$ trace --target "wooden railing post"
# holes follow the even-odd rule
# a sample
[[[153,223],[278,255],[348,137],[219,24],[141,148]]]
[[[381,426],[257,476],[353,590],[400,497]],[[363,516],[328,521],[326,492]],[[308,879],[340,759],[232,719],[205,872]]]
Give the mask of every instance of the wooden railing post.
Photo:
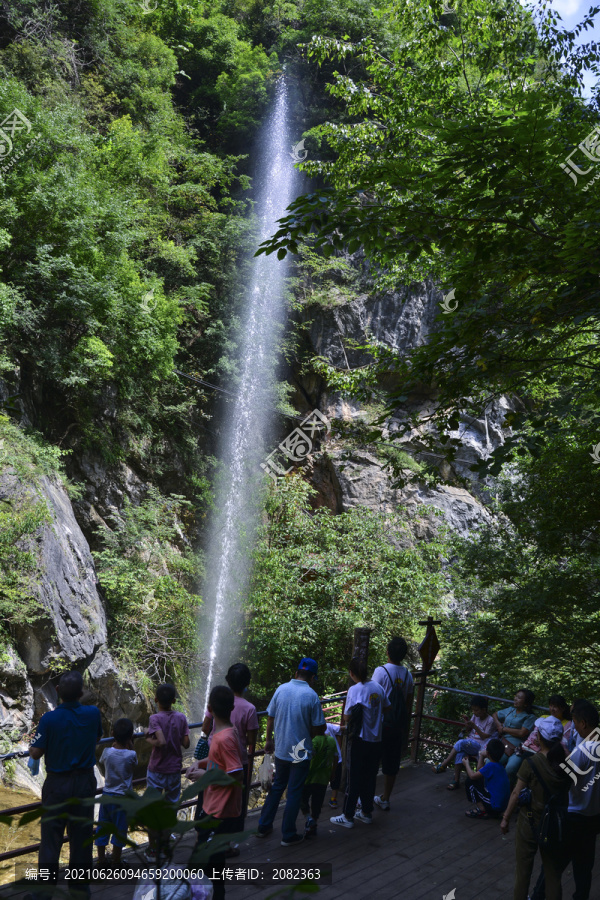
[[[414,674],[420,678],[417,685],[416,704],[414,718],[412,741],[411,758],[413,763],[417,762],[420,740],[421,723],[424,705],[426,682],[426,673],[423,671]]]
[[[419,625],[427,627],[425,637],[418,649],[423,662],[421,671],[415,674],[420,676],[418,684],[412,742],[411,758],[413,763],[417,763],[420,742],[421,726],[423,714],[425,694],[427,683],[427,676],[439,651],[440,646],[435,629],[435,625],[442,624],[430,615],[425,623],[420,621]]]
[[[366,665],[368,664],[368,660],[370,637],[372,629],[366,627],[354,628],[353,658],[357,658]],[[350,686],[353,684],[350,681]]]

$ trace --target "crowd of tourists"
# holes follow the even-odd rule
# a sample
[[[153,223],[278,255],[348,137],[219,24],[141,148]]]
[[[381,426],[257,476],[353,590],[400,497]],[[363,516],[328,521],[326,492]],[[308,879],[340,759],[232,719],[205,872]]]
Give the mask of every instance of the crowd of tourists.
[[[517,813],[514,900],[528,900],[535,857],[539,848],[543,867],[530,900],[561,900],[561,877],[568,864],[572,863],[575,886],[574,900],[589,900],[597,836],[600,831],[600,738],[598,709],[586,699],[575,700],[571,708],[562,695],[551,695],[548,701],[549,714],[538,717],[533,712],[534,694],[523,688],[514,695],[514,706],[489,714],[487,697],[475,696],[471,699],[471,718],[464,721],[466,735],[458,740],[445,760],[433,767],[440,774],[453,765],[454,778],[447,786],[450,791],[459,790],[463,768],[466,774],[466,793],[474,807],[464,813],[472,819],[499,818],[501,833],[508,833],[513,814]],[[477,758],[477,768],[474,772],[469,759]]]
[[[502,834],[508,833],[512,816],[516,813],[516,856],[514,900],[528,900],[535,857],[539,848],[543,868],[530,900],[556,900],[561,897],[561,876],[571,862],[576,887],[573,900],[589,900],[596,841],[600,828],[600,750],[598,709],[587,700],[576,700],[571,707],[560,694],[549,697],[549,714],[535,717],[533,692],[523,689],[515,694],[513,706],[490,713],[488,697],[472,696],[470,717],[463,720],[463,733],[445,760],[433,767],[436,774],[453,769],[449,790],[458,791],[464,770],[466,796],[472,805],[465,813],[470,819],[498,819]],[[403,662],[408,646],[399,636],[388,643],[387,661],[368,676],[366,665],[355,657],[349,662],[350,681],[340,724],[326,723],[316,688],[318,665],[314,658],[301,658],[293,678],[277,688],[267,708],[265,753],[273,755],[275,770],[255,831],[257,839],[271,835],[280,800],[287,791],[281,826],[281,846],[290,847],[315,838],[329,785],[330,824],[343,829],[372,824],[375,810],[387,811],[407,740],[414,679]],[[256,708],[243,696],[252,678],[247,666],[238,662],[227,671],[226,684],[211,689],[194,761],[184,774],[192,783],[214,768],[231,776],[227,784],[211,783],[198,798],[196,813],[198,843],[243,831],[259,724]],[[95,795],[96,745],[102,734],[100,711],[94,706],[81,704],[84,683],[78,671],[64,674],[58,683],[59,707],[43,715],[29,751],[33,761],[45,755],[46,777],[41,798],[44,808],[69,801],[68,814],[78,818],[78,828],[68,829],[71,867],[92,868],[94,827],[89,799]],[[122,717],[112,724],[113,744],[102,752],[99,763],[104,772],[104,787],[95,840],[99,865],[107,865],[106,849],[111,831],[112,863],[120,863],[128,821],[118,799],[131,790],[137,755],[133,747],[133,722]],[[146,783],[175,805],[180,800],[183,751],[191,746],[187,717],[172,708],[177,694],[171,684],[158,685],[155,711],[144,734],[151,747]],[[54,813],[42,816],[39,867],[48,869],[56,880],[66,821]],[[221,850],[210,854],[210,865],[221,869],[228,857],[240,854],[238,845],[220,841]],[[151,836],[146,855],[148,862],[157,862],[156,836]],[[214,881],[215,900],[224,896],[224,882]],[[382,790],[375,793],[379,769],[383,775]],[[298,830],[298,813],[306,815],[304,826]]]

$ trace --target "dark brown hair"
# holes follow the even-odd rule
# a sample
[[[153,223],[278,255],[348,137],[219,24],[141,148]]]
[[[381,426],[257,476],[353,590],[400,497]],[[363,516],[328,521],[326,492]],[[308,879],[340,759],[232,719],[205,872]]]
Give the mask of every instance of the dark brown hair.
[[[349,671],[357,677],[363,684],[367,679],[367,665],[356,657],[353,657],[350,662],[349,667]]]

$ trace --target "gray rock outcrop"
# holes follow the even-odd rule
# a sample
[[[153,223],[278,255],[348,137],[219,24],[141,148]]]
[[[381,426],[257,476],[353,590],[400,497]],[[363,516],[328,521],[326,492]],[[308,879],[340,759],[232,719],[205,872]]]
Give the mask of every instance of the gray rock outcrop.
[[[314,505],[324,505],[336,512],[344,512],[357,507],[367,507],[377,512],[390,513],[402,506],[411,513],[416,513],[419,507],[428,506],[439,510],[448,526],[463,536],[490,518],[490,514],[482,503],[465,488],[449,484],[440,484],[435,487],[430,487],[419,482],[418,476],[413,474],[410,482],[402,487],[394,487],[394,477],[384,461],[365,450],[334,450],[315,460],[310,473],[310,481],[319,492],[319,501]],[[435,527],[434,515],[425,518],[430,524],[424,537],[431,536]]]
[[[85,452],[77,456],[76,463],[72,462],[71,467],[78,482],[84,486],[83,496],[73,502],[75,513],[88,541],[96,549],[97,539],[94,534],[100,527],[114,527],[115,521],[119,519],[126,498],[136,505],[142,500],[147,491],[148,485],[128,466],[124,463],[109,466],[97,455]]]
[[[0,650],[0,730],[6,734],[25,733],[44,712],[55,707],[58,699],[49,675],[61,667],[72,667],[84,672],[89,691],[87,702],[96,702],[102,711],[106,726],[117,717],[126,716],[137,722],[147,720],[148,710],[145,698],[133,681],[120,673],[106,647],[107,635],[106,615],[89,546],[75,517],[68,494],[59,479],[44,476],[32,481],[25,481],[10,467],[0,474],[0,501],[21,508],[43,503],[49,519],[40,525],[35,534],[20,541],[20,549],[29,550],[36,560],[36,569],[27,586],[30,596],[37,601],[38,610],[34,622],[14,622],[11,629],[13,646]]]
[[[407,473],[410,482],[403,487],[394,487],[395,478],[389,466],[366,446],[362,449],[347,449],[343,437],[331,438],[322,447],[328,453],[312,459],[308,477],[319,493],[314,502],[338,513],[360,505],[387,513],[401,506],[414,511],[419,506],[431,506],[439,510],[450,527],[463,536],[491,518],[485,504],[491,482],[480,480],[470,467],[488,456],[505,441],[505,415],[514,405],[507,397],[493,402],[476,418],[465,413],[460,417],[459,426],[449,437],[460,446],[451,463],[429,449],[425,440],[430,427],[425,418],[422,425],[402,430],[409,412],[397,409],[382,428],[382,439],[407,452],[421,463],[438,468],[441,483],[433,487],[421,482],[417,473]],[[362,293],[346,303],[326,308],[308,307],[302,311],[311,352],[324,358],[336,368],[350,370],[369,364],[369,352],[352,348],[352,342],[381,344],[401,355],[425,343],[435,327],[443,296],[431,280],[387,293]],[[358,401],[325,388],[317,375],[309,373],[296,376],[300,405],[312,402],[330,418],[349,422],[369,419],[369,411]],[[411,397],[411,412],[430,413],[436,400],[424,389],[422,396]]]
[[[120,717],[126,717],[137,723],[147,724],[147,720],[151,711],[143,694],[133,680],[118,670],[110,653],[104,647],[96,655],[86,671],[86,682],[91,693],[90,701],[98,705],[106,721],[110,724]]]
[[[404,352],[424,343],[434,326],[436,316],[439,312],[440,293],[431,281],[426,281],[392,292],[371,294],[361,293],[346,304],[325,309],[309,308],[305,318],[313,320],[308,330],[310,342],[315,353],[328,359],[332,365],[342,368],[355,368],[367,364],[370,358],[368,353],[343,345],[347,339],[380,343],[398,352]]]
[[[0,732],[22,731],[28,728],[34,714],[34,698],[33,689],[28,677],[27,668],[11,646],[0,650]]]
[[[33,624],[20,624],[15,627],[15,645],[30,674],[43,675],[59,660],[75,665],[89,662],[100,647],[106,643],[106,618],[98,588],[94,564],[89,547],[75,518],[68,495],[60,482],[46,476],[41,477],[36,484],[21,481],[15,472],[7,469],[0,478],[0,501],[19,504],[44,503],[49,513],[49,521],[40,526],[35,537],[22,543],[37,557],[37,571],[43,576],[31,580],[30,591],[39,604],[40,615]]]

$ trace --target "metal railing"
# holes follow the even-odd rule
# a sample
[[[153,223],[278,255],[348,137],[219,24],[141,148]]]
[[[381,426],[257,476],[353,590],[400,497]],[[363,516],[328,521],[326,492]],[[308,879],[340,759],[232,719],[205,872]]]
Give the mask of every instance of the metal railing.
[[[416,763],[421,744],[440,747],[447,749],[452,749],[453,743],[425,737],[421,735],[423,720],[437,722],[462,729],[466,726],[464,722],[433,715],[423,712],[425,703],[425,694],[426,690],[442,691],[467,697],[480,696],[492,701],[502,703],[508,706],[513,706],[513,700],[483,693],[476,689],[468,691],[437,684],[427,681],[431,671],[419,670],[414,675],[416,691],[416,708],[414,712],[411,711],[411,717],[414,721],[412,736],[410,738],[412,761]],[[548,708],[541,706],[535,705],[531,708],[545,712],[549,712]]]
[[[346,695],[346,691],[320,698],[324,713],[330,713],[342,706]],[[40,847],[40,842],[0,853],[0,862],[37,852]],[[43,805],[41,801],[37,801],[28,804],[0,810],[0,815],[9,816],[20,815],[39,808]],[[25,758],[29,756],[28,750],[20,750],[0,755],[0,762],[20,758]],[[264,755],[264,749],[259,749],[249,756],[249,762],[253,765],[256,758]],[[197,804],[197,798],[180,804],[179,809],[191,808]],[[100,739],[97,743],[97,747],[113,742],[114,738],[109,737]],[[146,783],[146,777],[133,780],[133,786],[139,786]],[[260,787],[260,780],[249,783],[247,797],[252,788]],[[136,732],[133,736],[134,741],[145,738],[145,732]],[[199,722],[189,724],[189,730],[201,728],[203,723]],[[267,710],[257,712],[259,718],[267,717]],[[101,795],[103,791],[102,787],[96,789],[96,795]],[[325,703],[333,703],[329,706],[324,706]],[[182,775],[187,770],[182,769]],[[69,839],[65,837],[63,843]]]

